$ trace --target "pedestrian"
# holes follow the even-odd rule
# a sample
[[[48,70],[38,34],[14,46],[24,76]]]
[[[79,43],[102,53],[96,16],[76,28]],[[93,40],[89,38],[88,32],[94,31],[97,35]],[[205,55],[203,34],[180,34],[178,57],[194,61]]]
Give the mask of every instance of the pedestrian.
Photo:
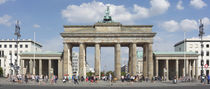
[[[205,76],[204,74],[201,78],[202,78],[202,82],[205,86],[205,81],[206,83],[205,79],[206,81]]]
[[[68,78],[69,84],[71,81],[71,76],[69,74]]]
[[[109,73],[109,77],[110,85],[112,85],[112,77],[111,73]]]
[[[45,79],[45,83],[49,82],[48,81],[48,76],[46,74]]]
[[[121,81],[124,82],[124,76],[121,76]]]
[[[28,78],[26,74],[25,76],[25,82],[27,85],[28,82]]]
[[[208,84],[210,84],[210,73],[208,76]]]
[[[79,84],[78,81],[78,76],[75,75],[74,80],[74,84]]]

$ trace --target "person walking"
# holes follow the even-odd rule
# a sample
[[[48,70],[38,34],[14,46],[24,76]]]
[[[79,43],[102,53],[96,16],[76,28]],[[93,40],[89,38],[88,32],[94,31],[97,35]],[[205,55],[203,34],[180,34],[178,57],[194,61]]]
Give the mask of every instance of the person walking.
[[[208,84],[210,84],[210,75],[209,73],[207,80],[208,78]]]
[[[78,79],[78,76],[75,76],[74,80],[74,84],[79,84],[78,81],[79,77]]]
[[[25,82],[27,85],[28,82],[28,78],[26,74],[25,76]]]

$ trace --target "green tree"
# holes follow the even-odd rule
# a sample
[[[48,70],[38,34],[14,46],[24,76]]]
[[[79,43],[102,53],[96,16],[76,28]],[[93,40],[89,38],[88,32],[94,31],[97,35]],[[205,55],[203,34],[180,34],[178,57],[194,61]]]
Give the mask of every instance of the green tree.
[[[88,77],[93,75],[93,73],[91,71],[85,74],[88,76]]]
[[[114,76],[114,72],[110,71],[108,71],[107,73],[106,71],[106,76],[109,76],[110,72],[112,76]]]
[[[125,72],[121,72],[121,76],[126,76],[126,73]]]
[[[101,72],[101,76],[104,76],[106,74],[103,72]]]
[[[4,76],[3,75],[3,70],[0,66],[0,77]]]

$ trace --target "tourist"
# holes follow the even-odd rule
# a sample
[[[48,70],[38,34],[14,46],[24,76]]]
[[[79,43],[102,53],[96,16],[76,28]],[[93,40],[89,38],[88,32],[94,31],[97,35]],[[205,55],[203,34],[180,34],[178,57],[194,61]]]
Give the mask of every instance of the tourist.
[[[207,78],[208,80],[208,84],[210,84],[210,73]]]
[[[46,74],[45,79],[45,83],[49,82],[48,81],[48,76]]]
[[[124,82],[124,76],[121,76],[121,81]]]
[[[71,76],[69,74],[68,78],[69,84],[71,81]]]
[[[206,79],[204,74],[201,78],[202,78],[202,82],[205,86]]]
[[[78,81],[78,76],[75,75],[74,80],[74,84],[79,84]]]
[[[86,77],[86,82],[88,82],[88,77]]]
[[[31,75],[31,81],[35,80],[35,76],[33,75]]]
[[[84,80],[84,77],[82,75],[81,77],[81,82],[85,81]]]
[[[28,82],[28,78],[26,74],[25,76],[25,82],[27,85]]]

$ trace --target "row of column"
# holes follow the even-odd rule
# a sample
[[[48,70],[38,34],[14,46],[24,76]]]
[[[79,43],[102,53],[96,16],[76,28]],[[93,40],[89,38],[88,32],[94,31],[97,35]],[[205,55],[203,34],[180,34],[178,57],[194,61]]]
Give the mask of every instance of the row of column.
[[[197,60],[184,60],[184,66],[183,75],[181,76],[188,76],[194,78],[198,78],[197,71],[198,73],[197,64]],[[167,73],[166,76],[166,80],[169,80],[169,59],[165,59],[165,62],[166,68],[165,68]],[[177,58],[176,63],[176,78],[179,78],[179,61]],[[159,61],[160,60],[156,59],[156,76],[159,76]],[[191,69],[192,71],[192,77],[191,74]]]
[[[72,73],[72,67],[71,63],[72,51],[72,45],[67,43],[64,43],[64,74],[69,74],[71,77]],[[79,46],[79,76],[82,77],[86,77],[86,47],[84,43],[80,43]],[[133,43],[129,45],[129,61],[128,65],[129,73],[132,75],[136,75],[136,61],[137,63],[136,56],[137,58],[136,51],[137,44]],[[114,72],[115,78],[120,79],[121,75],[121,60],[120,56],[121,52],[121,45],[120,43],[116,43],[115,46],[115,62],[114,60],[115,67],[114,65],[115,70]],[[147,70],[148,76],[151,78],[153,75],[153,63],[152,48],[152,44],[147,44],[145,50],[148,50],[146,56],[148,61],[147,64],[149,66]],[[99,43],[96,43],[95,46],[95,75],[100,77],[100,63],[101,47]]]
[[[35,68],[36,62],[35,60],[38,60],[39,60],[39,66],[38,64],[39,68],[38,74],[40,75],[44,74],[42,72],[43,69],[42,64],[42,59],[37,59],[33,60],[35,59],[29,59],[29,74],[31,74],[35,75],[35,70],[34,72]],[[52,68],[52,63],[50,58],[48,61],[48,73],[49,79],[52,75],[52,72],[51,74]],[[62,74],[61,76],[60,74],[62,70],[63,69],[59,67],[63,64],[61,64],[61,60],[58,60],[58,74],[59,76],[57,77],[62,78]],[[22,59],[21,62],[21,70],[22,74],[24,74],[23,69],[25,68],[26,70],[25,65],[25,60]]]

